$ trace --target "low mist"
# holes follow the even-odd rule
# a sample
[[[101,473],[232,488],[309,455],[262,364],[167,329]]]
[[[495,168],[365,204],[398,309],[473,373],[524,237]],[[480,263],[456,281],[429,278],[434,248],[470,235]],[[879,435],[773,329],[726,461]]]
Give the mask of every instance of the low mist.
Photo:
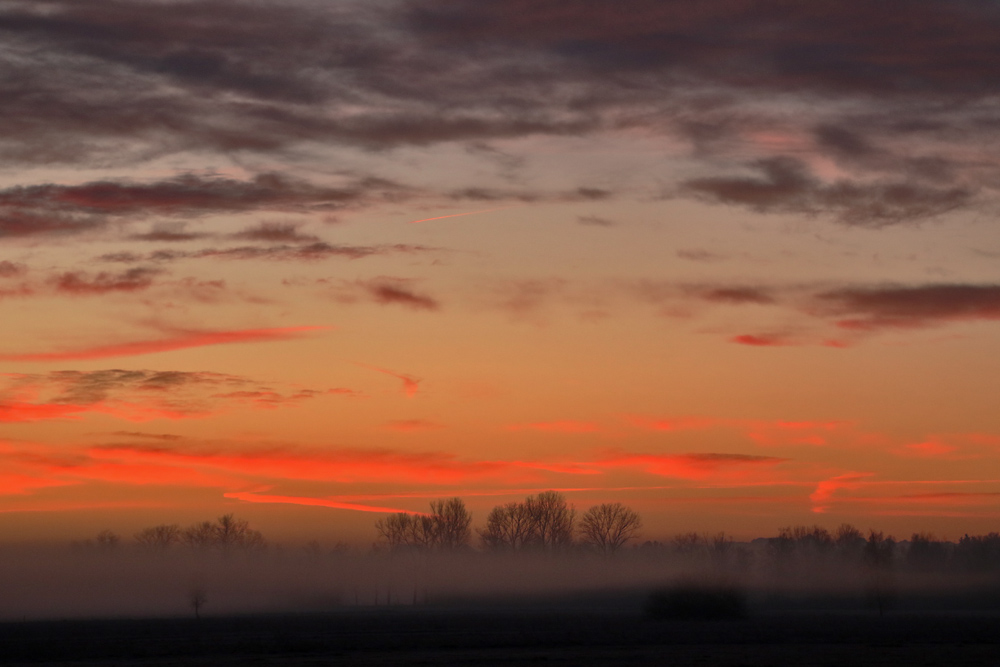
[[[865,539],[850,546],[764,539],[746,543],[690,536],[665,544],[648,542],[609,554],[578,548],[554,552],[495,553],[468,548],[446,552],[406,548],[363,551],[341,548],[271,546],[250,551],[194,550],[181,545],[154,551],[132,545],[56,547],[9,546],[0,549],[0,620],[86,618],[215,616],[239,614],[320,612],[383,609],[427,609],[455,606],[519,605],[550,609],[593,606],[602,610],[641,611],[651,595],[681,586],[709,589],[726,587],[744,597],[750,610],[794,606],[859,609],[881,612],[920,605],[952,608],[1000,606],[1000,562],[963,562],[956,554],[960,546],[942,542],[938,561],[913,557],[913,543],[891,543],[882,562],[874,562]]]

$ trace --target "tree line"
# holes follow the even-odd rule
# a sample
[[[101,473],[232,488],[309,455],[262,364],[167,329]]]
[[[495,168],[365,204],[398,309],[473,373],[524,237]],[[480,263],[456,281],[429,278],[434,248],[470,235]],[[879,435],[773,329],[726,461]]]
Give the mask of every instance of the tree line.
[[[546,491],[491,508],[483,527],[473,531],[472,516],[461,497],[431,501],[428,513],[395,513],[386,515],[375,522],[377,550],[393,552],[402,550],[457,551],[478,549],[494,553],[557,552],[578,548],[612,555],[633,541],[636,554],[668,553],[707,563],[736,565],[751,558],[765,558],[779,567],[794,567],[795,561],[838,560],[851,561],[878,568],[901,567],[915,571],[973,570],[1000,569],[1000,533],[963,537],[956,542],[942,541],[927,533],[915,533],[907,540],[899,540],[871,528],[867,534],[846,523],[832,531],[819,526],[791,526],[780,529],[777,535],[738,545],[726,534],[707,535],[694,532],[680,534],[665,542],[647,540],[638,544],[642,522],[639,513],[619,502],[594,505],[579,516],[562,493]],[[142,529],[133,535],[134,543],[144,551],[164,551],[176,546],[186,546],[195,550],[227,553],[237,551],[260,552],[268,545],[263,535],[246,521],[228,513],[212,521],[201,521],[183,528],[178,524],[161,524]],[[105,551],[119,547],[122,537],[106,529],[92,541],[88,540],[76,546],[95,546]],[[311,542],[307,549],[310,553],[320,553],[319,543]]]
[[[551,552],[563,550],[574,544],[575,534],[579,531],[581,543],[611,554],[637,536],[642,523],[638,513],[620,503],[609,503],[593,506],[584,513],[577,527],[575,510],[559,492],[546,491],[527,497],[523,502],[511,502],[493,508],[487,517],[486,526],[476,531],[483,549],[495,552],[515,552],[529,550]],[[428,514],[395,513],[378,520],[375,525],[378,536],[377,546],[391,550],[412,549],[454,550],[472,548],[471,516],[461,498],[456,498],[432,501]]]
[[[134,534],[133,538],[136,545],[145,550],[154,551],[165,551],[176,545],[185,545],[195,550],[206,551],[212,550],[227,553],[234,551],[260,551],[267,547],[267,542],[261,532],[250,527],[249,521],[236,518],[234,514],[226,514],[213,521],[202,521],[183,528],[178,524],[161,524],[145,528]],[[79,547],[95,546],[103,550],[114,550],[121,544],[121,537],[112,531],[103,529],[96,537],[95,542],[74,543]]]

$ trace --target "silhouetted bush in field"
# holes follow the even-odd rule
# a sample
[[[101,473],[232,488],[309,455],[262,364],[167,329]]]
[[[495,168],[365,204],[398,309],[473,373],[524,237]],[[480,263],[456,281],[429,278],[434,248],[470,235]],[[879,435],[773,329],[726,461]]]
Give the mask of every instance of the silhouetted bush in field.
[[[646,600],[645,612],[648,617],[655,619],[694,620],[720,620],[745,618],[747,610],[745,592],[733,583],[682,581],[668,588],[652,592]]]

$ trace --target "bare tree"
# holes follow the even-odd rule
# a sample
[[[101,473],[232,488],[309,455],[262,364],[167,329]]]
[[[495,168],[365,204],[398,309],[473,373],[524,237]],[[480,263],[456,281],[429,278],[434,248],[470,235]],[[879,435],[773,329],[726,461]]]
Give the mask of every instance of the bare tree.
[[[471,516],[462,500],[456,497],[446,500],[442,499],[431,501],[431,514],[394,513],[378,520],[375,527],[379,535],[379,542],[391,550],[396,550],[406,547],[421,549],[433,549],[452,550],[467,546],[471,536]]]
[[[262,534],[257,530],[250,528],[248,521],[235,518],[233,514],[227,514],[218,518],[214,528],[215,543],[225,554],[235,549],[256,550],[263,548],[266,544]]]
[[[103,530],[96,535],[96,543],[99,548],[106,551],[116,550],[120,543],[120,536],[112,531],[110,530]]]
[[[468,545],[471,535],[470,527],[472,519],[463,501],[459,497],[446,500],[431,501],[432,544],[437,548],[447,550],[459,549]]]
[[[404,547],[425,548],[432,544],[433,522],[429,516],[418,515],[404,512],[399,512],[385,517],[376,521],[375,527],[380,537],[380,543],[392,550],[397,550]]]
[[[196,619],[200,619],[200,610],[207,602],[207,593],[204,587],[200,585],[195,585],[189,592],[188,600],[195,614]]]
[[[209,521],[204,521],[188,527],[183,530],[181,534],[181,540],[187,545],[193,548],[202,550],[211,548],[215,543],[215,534],[214,525]]]
[[[227,554],[235,549],[252,551],[262,549],[266,546],[266,541],[260,532],[251,528],[246,520],[236,519],[231,513],[218,518],[216,522],[204,521],[193,525],[180,532],[180,540],[193,548],[204,549],[216,548]]]
[[[589,508],[582,518],[581,527],[585,542],[599,548],[606,554],[613,554],[631,539],[636,537],[642,524],[640,516],[633,510],[621,503],[605,503]]]
[[[870,600],[876,607],[880,616],[892,601],[895,593],[895,588],[891,570],[895,552],[896,542],[891,536],[885,537],[883,533],[872,529],[864,548],[864,555],[867,568],[867,590]]]
[[[163,524],[146,528],[138,532],[134,535],[134,539],[141,547],[152,550],[165,550],[181,540],[181,530],[179,526],[175,524]]]
[[[486,528],[478,531],[483,544],[488,549],[496,551],[518,551],[533,540],[533,525],[526,504],[518,502],[511,502],[493,508],[487,518]]]
[[[544,491],[535,496],[529,496],[525,501],[526,508],[533,528],[532,535],[534,544],[543,550],[548,551],[564,548],[572,543],[575,515],[575,511],[567,502],[563,495],[555,491]]]

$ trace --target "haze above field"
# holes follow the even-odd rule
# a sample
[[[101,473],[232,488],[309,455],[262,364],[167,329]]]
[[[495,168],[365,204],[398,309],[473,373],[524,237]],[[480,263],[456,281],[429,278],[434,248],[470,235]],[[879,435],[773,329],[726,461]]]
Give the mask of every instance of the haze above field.
[[[695,530],[750,539],[792,524],[873,527],[904,537],[925,530],[950,539],[996,531],[1000,514],[1000,290],[997,218],[1000,6],[980,0],[916,0],[898,3],[600,0],[158,1],[0,0],[0,436],[0,542],[81,540],[108,528],[127,536],[150,525],[191,523],[236,511],[274,541],[371,544],[375,520],[389,512],[425,512],[430,499],[462,496],[480,527],[492,507],[554,488],[581,512],[601,502],[624,502],[642,515],[644,540]]]

